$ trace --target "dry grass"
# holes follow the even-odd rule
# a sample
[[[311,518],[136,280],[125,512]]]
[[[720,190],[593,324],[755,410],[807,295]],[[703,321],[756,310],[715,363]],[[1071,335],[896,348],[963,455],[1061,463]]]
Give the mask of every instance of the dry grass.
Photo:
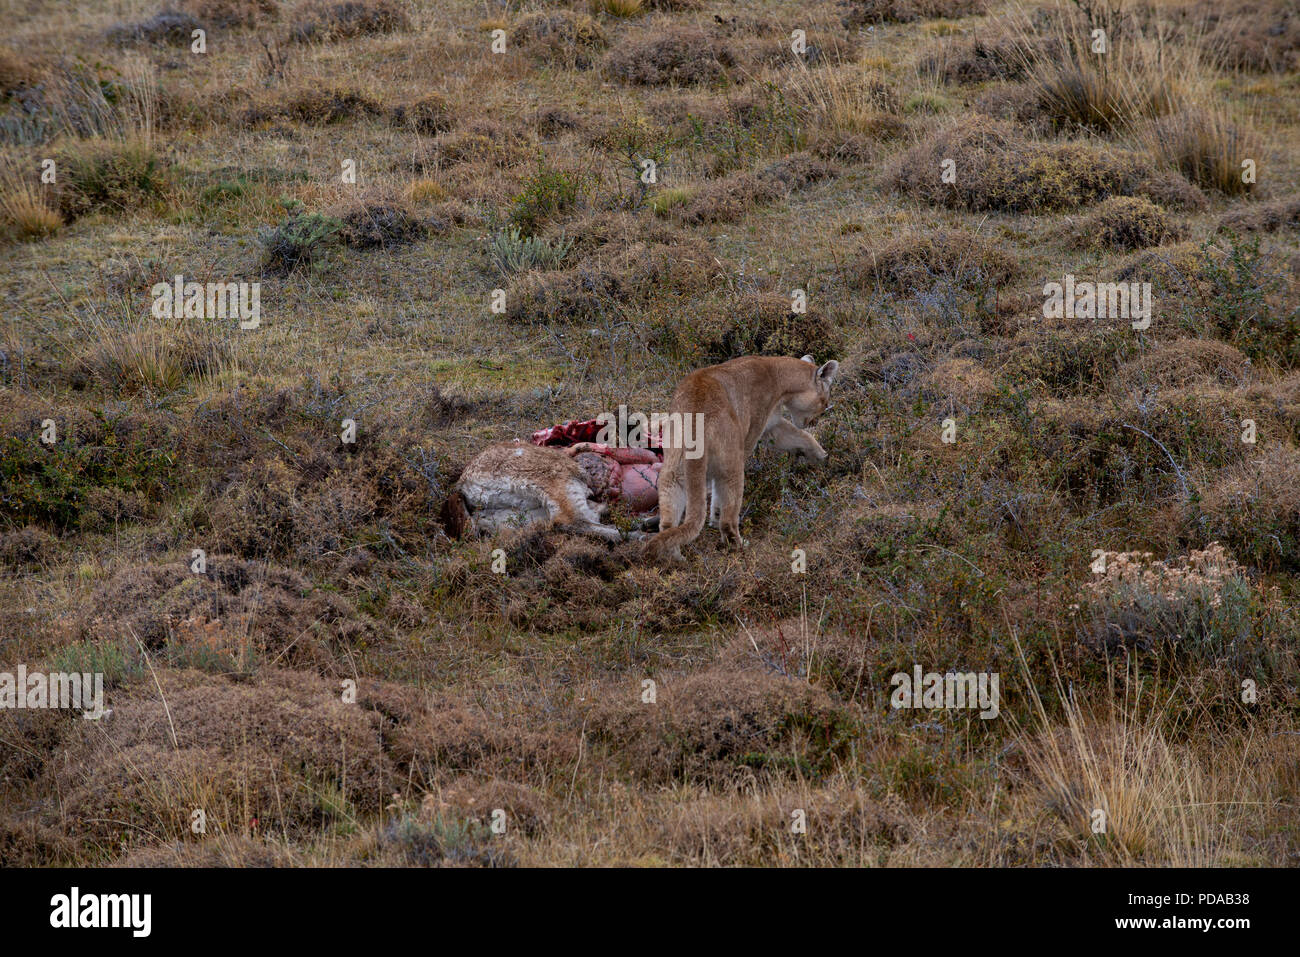
[[[64,220],[59,210],[53,207],[47,198],[47,190],[15,171],[13,167],[6,163],[6,171],[0,195],[0,227],[8,238],[26,241],[45,238],[54,234],[63,224]]]
[[[1291,186],[1300,171],[1294,20],[1276,0],[1245,0],[1241,18],[1206,2],[1124,4],[1107,61],[1090,60],[1073,14],[960,0],[812,1],[800,8],[803,56],[780,9],[707,0],[530,4],[188,0],[160,20],[157,6],[70,10],[37,0],[11,13],[0,69],[5,269],[0,270],[0,661],[104,673],[113,720],[96,726],[63,712],[0,709],[0,858],[21,863],[210,866],[1119,866],[1287,864],[1297,854],[1297,582],[1300,565],[1300,238]],[[606,410],[664,408],[682,375],[707,363],[753,353],[837,359],[842,369],[816,435],[830,458],[810,464],[760,442],[745,473],[744,551],[728,551],[707,531],[676,570],[645,565],[637,542],[609,545],[546,531],[454,540],[440,518],[449,487],[484,446]],[[190,280],[262,282],[262,325],[152,317],[152,287],[180,273]],[[890,707],[893,676],[915,669],[999,674],[1000,716]],[[1044,285],[1065,278],[1153,284],[1153,323],[1137,331],[1127,316],[1044,317]],[[210,31],[203,58],[181,46],[192,19]],[[1238,189],[1242,153],[1257,161],[1258,185]],[[44,158],[56,160],[57,182],[37,185]],[[188,829],[194,808],[207,811],[207,835]]]

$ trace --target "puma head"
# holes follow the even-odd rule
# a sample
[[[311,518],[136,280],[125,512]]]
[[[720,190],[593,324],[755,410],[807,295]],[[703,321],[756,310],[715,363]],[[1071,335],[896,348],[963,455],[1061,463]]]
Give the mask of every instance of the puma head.
[[[795,425],[802,429],[816,424],[817,420],[830,408],[830,390],[838,370],[838,362],[832,359],[815,370],[810,388],[791,396],[785,403],[785,408]],[[801,358],[811,365],[816,365],[812,356],[806,355]]]

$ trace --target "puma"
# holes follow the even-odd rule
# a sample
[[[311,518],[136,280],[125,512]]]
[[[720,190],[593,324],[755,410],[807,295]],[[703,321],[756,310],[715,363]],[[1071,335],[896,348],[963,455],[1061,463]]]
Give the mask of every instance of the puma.
[[[681,547],[695,540],[703,529],[708,511],[717,515],[724,544],[744,547],[738,525],[743,494],[745,464],[760,438],[767,434],[779,448],[801,451],[822,462],[827,454],[804,428],[814,424],[829,406],[830,391],[839,367],[834,359],[817,368],[811,357],[750,357],[740,358],[692,372],[679,383],[669,411],[703,415],[704,430],[699,457],[688,458],[682,448],[666,448],[658,485],[660,532],[648,543],[647,552],[652,559],[681,561]],[[791,422],[782,418],[782,412],[789,412]],[[712,505],[706,501],[712,491]]]

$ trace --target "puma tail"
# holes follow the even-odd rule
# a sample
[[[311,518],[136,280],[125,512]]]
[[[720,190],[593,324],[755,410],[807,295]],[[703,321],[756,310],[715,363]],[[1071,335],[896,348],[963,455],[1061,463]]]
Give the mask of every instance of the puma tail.
[[[682,561],[681,547],[695,540],[703,530],[707,516],[707,456],[702,456],[695,458],[682,458],[681,463],[684,473],[683,480],[676,492],[686,495],[686,507],[682,522],[666,530],[660,531],[647,545],[647,555],[654,560],[670,559],[676,561]],[[666,503],[661,495],[660,520],[662,524]]]

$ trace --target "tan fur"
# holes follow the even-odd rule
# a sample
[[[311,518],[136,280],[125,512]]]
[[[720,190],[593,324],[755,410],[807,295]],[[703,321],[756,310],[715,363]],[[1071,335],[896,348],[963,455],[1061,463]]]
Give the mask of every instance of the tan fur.
[[[517,442],[489,446],[466,466],[452,493],[462,498],[470,513],[469,526],[480,535],[536,525],[543,527],[554,526],[611,541],[620,541],[619,531],[601,522],[605,508],[590,499],[591,490],[586,475],[578,462],[560,449]]]
[[[669,411],[703,415],[702,456],[689,459],[682,448],[667,448],[659,482],[660,533],[648,544],[650,558],[681,560],[681,547],[697,538],[706,521],[707,493],[711,489],[724,543],[744,546],[739,530],[739,515],[743,496],[745,464],[761,436],[770,432],[777,446],[802,451],[824,461],[827,453],[802,427],[813,424],[829,405],[829,391],[839,367],[833,360],[817,368],[810,358],[744,357],[690,373],[678,386]],[[782,419],[783,410],[790,414],[793,424]]]

